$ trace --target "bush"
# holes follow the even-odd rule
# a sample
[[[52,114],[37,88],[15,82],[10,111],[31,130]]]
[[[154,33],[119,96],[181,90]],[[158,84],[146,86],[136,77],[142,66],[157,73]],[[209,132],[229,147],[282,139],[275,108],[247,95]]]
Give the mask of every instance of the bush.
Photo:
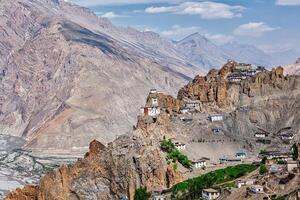
[[[168,140],[164,139],[161,143],[160,145],[162,150],[166,152],[167,153],[167,157],[166,157],[168,161],[171,160],[172,160],[173,163],[176,163],[177,161],[185,167],[187,168],[191,168],[192,164],[192,163],[188,158],[188,157],[180,152],[171,141],[172,140]]]
[[[268,171],[265,164],[262,164],[260,165],[259,174],[262,175],[268,172]]]
[[[298,148],[297,144],[293,144],[292,149],[292,154],[293,160],[297,160],[298,158]]]
[[[261,164],[266,164],[267,158],[268,157],[263,157],[261,161]]]
[[[147,191],[146,187],[141,187],[137,189],[136,189],[134,197],[134,200],[148,200],[150,198],[151,194],[147,192]]]

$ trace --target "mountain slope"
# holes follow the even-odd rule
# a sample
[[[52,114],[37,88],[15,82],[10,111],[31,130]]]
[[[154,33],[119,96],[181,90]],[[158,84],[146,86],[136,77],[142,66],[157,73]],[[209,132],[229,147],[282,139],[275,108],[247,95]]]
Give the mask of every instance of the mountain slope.
[[[231,42],[221,46],[222,49],[228,54],[229,54],[232,59],[245,63],[251,63],[256,65],[271,66],[272,64],[272,57],[261,50],[251,45],[240,44],[235,42]]]
[[[111,141],[118,135],[126,132],[134,123],[138,109],[137,105],[142,105],[145,95],[150,88],[156,88],[163,91],[168,90],[175,92],[179,86],[189,80],[196,71],[191,64],[188,68],[179,58],[173,57],[171,52],[167,55],[161,52],[156,52],[160,57],[153,55],[154,49],[151,51],[141,48],[141,43],[127,36],[132,34],[113,26],[105,20],[100,19],[87,9],[56,0],[19,0],[15,1],[3,0],[0,6],[0,24],[1,32],[0,43],[1,53],[0,57],[1,65],[1,75],[0,88],[2,92],[0,98],[0,129],[2,133],[12,135],[25,137],[28,141],[26,147],[36,152],[45,154],[52,153],[78,153],[86,150],[89,142],[93,139],[97,139],[104,143]],[[138,38],[143,38],[142,33],[136,32]],[[146,48],[151,49],[151,44]]]
[[[300,75],[300,58],[293,64],[292,64],[284,66],[285,70],[285,74],[289,74],[291,75],[295,74]]]
[[[177,42],[175,42],[175,44],[177,48],[180,53],[181,54],[185,56],[186,60],[188,60],[195,65],[203,67],[206,71],[214,67],[221,66],[224,62],[225,64],[226,60],[231,58],[230,56],[223,51],[218,46],[214,44],[205,37],[198,33],[193,33],[195,34],[190,35],[183,39]]]

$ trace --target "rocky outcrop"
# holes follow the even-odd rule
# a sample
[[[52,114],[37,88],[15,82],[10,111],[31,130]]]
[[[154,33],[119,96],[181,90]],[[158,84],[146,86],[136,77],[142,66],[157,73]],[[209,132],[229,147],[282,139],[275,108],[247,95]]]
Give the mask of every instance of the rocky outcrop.
[[[89,151],[84,158],[79,160],[73,166],[63,166],[43,177],[33,193],[30,193],[32,199],[44,200],[63,199],[61,200],[98,199],[106,200],[118,199],[122,196],[127,196],[132,200],[137,187],[146,186],[149,191],[157,187],[168,188],[184,179],[182,175],[179,171],[175,171],[166,162],[164,153],[160,149],[159,144],[163,137],[171,134],[169,128],[164,124],[165,120],[163,115],[157,119],[157,123],[149,124],[145,130],[139,128],[129,135],[122,136],[105,147],[98,141],[91,142]],[[10,194],[6,199],[9,200],[21,200],[23,196],[27,199],[29,199],[27,187],[22,190],[19,189],[15,192]]]
[[[5,199],[6,200],[37,200],[38,198],[38,187],[36,186],[26,186],[22,189],[18,189],[15,191],[9,194]]]
[[[193,99],[199,99],[202,104],[212,105],[216,105],[219,107],[223,108],[229,105],[228,96],[228,92],[229,86],[228,82],[226,78],[234,69],[234,67],[239,63],[233,62],[229,62],[223,66],[220,70],[213,69],[209,71],[209,73],[205,76],[196,76],[194,80],[181,89],[178,93],[178,99],[183,100],[185,97]]]
[[[290,83],[295,81],[295,77],[284,77],[284,69],[280,67],[275,68],[270,71],[266,70],[258,73],[253,76],[246,79],[237,84],[235,83],[230,83],[227,78],[231,73],[233,73],[238,63],[231,61],[223,66],[220,70],[213,69],[205,76],[197,76],[188,84],[178,91],[178,99],[183,100],[184,98],[195,99],[199,99],[202,105],[202,110],[211,110],[211,108],[222,109],[227,109],[231,107],[235,107],[240,100],[240,94],[244,93],[248,95],[248,97],[258,96],[270,94],[275,90],[281,90],[290,89],[295,85]],[[295,84],[298,84],[297,80]]]

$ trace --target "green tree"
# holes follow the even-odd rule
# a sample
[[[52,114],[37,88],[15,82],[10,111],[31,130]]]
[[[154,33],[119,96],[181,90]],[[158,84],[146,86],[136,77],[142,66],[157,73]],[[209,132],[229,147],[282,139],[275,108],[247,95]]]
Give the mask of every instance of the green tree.
[[[147,191],[146,187],[141,187],[137,189],[136,189],[134,197],[134,200],[148,200],[150,198],[151,194],[148,192]]]
[[[261,163],[262,164],[266,164],[267,158],[266,156],[262,158]]]
[[[265,164],[261,164],[259,170],[259,174],[263,175],[264,174],[268,172],[268,171]]]
[[[297,160],[298,158],[298,148],[297,144],[293,144],[292,149],[292,154],[293,160]]]

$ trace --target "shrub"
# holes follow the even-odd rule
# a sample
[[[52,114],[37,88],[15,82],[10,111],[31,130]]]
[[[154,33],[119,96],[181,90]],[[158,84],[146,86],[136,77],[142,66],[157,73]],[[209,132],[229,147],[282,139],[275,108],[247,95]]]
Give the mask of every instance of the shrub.
[[[298,158],[298,148],[297,144],[293,144],[292,149],[292,154],[293,160],[297,160]]]
[[[148,192],[147,191],[146,187],[141,187],[137,189],[136,189],[134,197],[134,200],[148,200],[150,198],[151,194]]]
[[[263,175],[264,174],[268,172],[268,171],[265,164],[261,164],[259,170],[259,174]]]
[[[170,160],[172,160],[173,163],[176,163],[177,161],[185,167],[187,168],[191,168],[192,164],[192,163],[188,158],[188,157],[180,152],[171,141],[172,140],[168,140],[164,139],[161,143],[160,145],[162,150],[166,152],[167,153],[167,157],[165,158],[169,161]]]

